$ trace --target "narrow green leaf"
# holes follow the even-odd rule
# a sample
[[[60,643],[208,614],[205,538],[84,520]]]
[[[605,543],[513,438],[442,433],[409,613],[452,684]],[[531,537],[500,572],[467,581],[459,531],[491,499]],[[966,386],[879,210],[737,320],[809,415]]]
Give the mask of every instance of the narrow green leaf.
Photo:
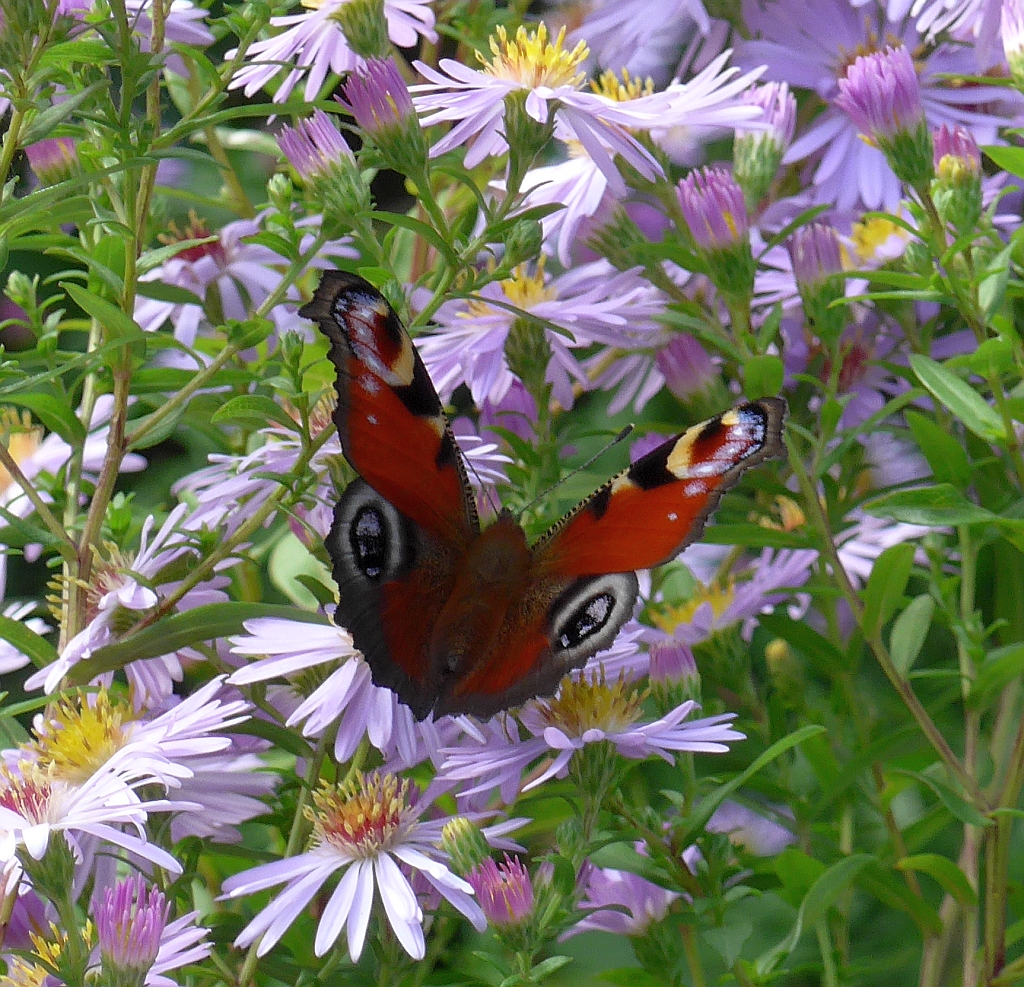
[[[968,384],[945,366],[921,354],[910,354],[909,360],[911,367],[924,387],[932,394],[934,398],[947,408],[975,434],[986,441],[1006,440],[1004,424],[998,413]]]
[[[931,624],[935,603],[931,596],[922,595],[915,598],[899,616],[893,626],[890,643],[890,652],[894,665],[901,676],[905,678],[920,652]]]
[[[983,146],[981,149],[999,168],[1019,177],[1024,177],[1024,148],[1005,146]]]
[[[891,617],[898,607],[909,578],[916,549],[912,543],[901,543],[886,549],[875,562],[864,593],[863,634],[869,639],[879,633],[882,627]]]
[[[938,854],[927,853],[905,857],[896,864],[897,868],[904,871],[912,870],[926,873],[937,881],[941,887],[961,904],[972,908],[977,902],[977,895],[967,878],[954,862]]]
[[[402,214],[385,211],[376,211],[372,213],[372,218],[407,230],[416,234],[436,248],[449,263],[456,267],[458,266],[458,259],[450,244],[431,226],[412,217]]]
[[[825,731],[825,727],[815,724],[810,724],[777,741],[764,751],[741,773],[700,800],[687,819],[688,833],[695,834],[703,831],[708,820],[721,803],[753,777],[768,764],[787,751],[798,745],[808,738]]]
[[[780,943],[760,956],[754,964],[761,976],[766,976],[776,969],[779,963],[787,957],[797,945],[805,927],[812,927],[825,916],[826,911],[849,887],[861,871],[876,858],[866,854],[857,854],[845,858],[828,868],[812,885],[800,906],[795,923],[789,934]]]
[[[48,430],[58,435],[72,446],[77,446],[84,441],[86,433],[81,422],[68,402],[55,395],[37,392],[28,392],[4,395],[4,402],[25,408]]]
[[[896,491],[882,495],[862,505],[866,513],[891,520],[934,527],[992,523],[999,523],[1002,519],[994,513],[971,502],[952,485],[944,483],[932,486]]]
[[[924,773],[901,769],[894,769],[893,773],[910,777],[932,790],[933,792],[954,817],[963,823],[979,827],[989,827],[993,822],[945,784]]]
[[[781,393],[785,372],[781,358],[773,355],[752,356],[743,363],[743,387],[745,396],[752,400]]]
[[[80,685],[102,673],[119,669],[131,661],[162,656],[187,647],[241,633],[244,621],[259,617],[274,617],[324,625],[325,619],[314,613],[291,606],[257,603],[224,602],[205,605],[171,615],[113,644],[96,649],[88,660],[79,663],[68,673],[72,685]]]
[[[271,422],[279,424],[292,431],[297,427],[295,421],[289,417],[277,403],[270,398],[262,395],[241,395],[230,399],[215,412],[212,418],[213,424],[229,424],[248,429],[265,428]]]
[[[989,697],[999,694],[1004,687],[1024,673],[1024,644],[1018,643],[996,649],[988,654],[980,666],[968,696],[968,705],[975,709],[984,704]]]
[[[62,286],[80,307],[107,329],[111,339],[127,343],[144,342],[145,334],[141,327],[121,309],[80,286],[70,282],[60,282]]]
[[[986,324],[990,324],[992,319],[1004,305],[1009,274],[1010,254],[1013,246],[1008,246],[989,262],[978,288],[978,301]]]
[[[964,446],[933,420],[915,411],[906,411],[906,418],[914,438],[917,444],[932,470],[935,479],[941,483],[949,483],[961,491],[966,490],[972,482],[971,466]]]
[[[6,616],[0,615],[0,639],[10,644],[20,652],[26,655],[39,668],[57,661],[58,653],[55,647],[44,638],[31,630],[23,623]]]

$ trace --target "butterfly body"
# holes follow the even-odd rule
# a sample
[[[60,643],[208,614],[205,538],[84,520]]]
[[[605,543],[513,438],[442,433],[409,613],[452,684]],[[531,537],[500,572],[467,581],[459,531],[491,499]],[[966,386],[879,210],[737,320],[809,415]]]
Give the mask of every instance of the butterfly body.
[[[369,664],[376,684],[392,688],[417,716],[461,712],[487,716],[533,697],[552,694],[565,674],[608,646],[632,613],[637,593],[635,570],[666,562],[697,536],[722,493],[744,469],[779,452],[785,404],[774,397],[742,405],[672,438],[603,486],[531,546],[514,516],[505,510],[482,531],[466,471],[434,387],[406,330],[379,292],[356,275],[326,271],[313,299],[300,313],[316,321],[330,341],[339,394],[335,418],[345,456],[362,478],[349,485],[337,504],[327,544],[339,590],[338,622],[347,628]]]

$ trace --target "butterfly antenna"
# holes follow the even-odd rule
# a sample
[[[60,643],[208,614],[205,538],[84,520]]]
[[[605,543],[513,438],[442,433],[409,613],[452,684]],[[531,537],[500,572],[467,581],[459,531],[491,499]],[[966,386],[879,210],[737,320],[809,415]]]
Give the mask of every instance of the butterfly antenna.
[[[631,423],[627,425],[601,449],[586,461],[543,491],[523,508],[518,516],[522,518],[528,510],[545,498],[560,485],[564,483],[579,473],[585,470],[612,448],[627,438],[632,432],[635,426]]]

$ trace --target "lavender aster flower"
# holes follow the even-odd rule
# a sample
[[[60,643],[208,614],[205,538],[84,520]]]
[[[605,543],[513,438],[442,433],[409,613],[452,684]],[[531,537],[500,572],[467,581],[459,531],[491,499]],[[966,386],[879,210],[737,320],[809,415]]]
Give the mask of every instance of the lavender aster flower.
[[[932,186],[932,195],[939,215],[959,235],[974,230],[981,216],[983,197],[980,151],[972,135],[962,127],[949,128],[945,124],[933,134],[935,177]]]
[[[41,183],[45,185],[53,185],[72,177],[78,170],[78,160],[75,142],[70,138],[51,138],[29,145],[24,149],[31,168]]]
[[[1014,78],[1019,86],[1024,78],[1024,0],[1003,0],[1001,11],[1001,35],[1005,57]]]
[[[403,174],[420,177],[426,164],[427,146],[411,97],[404,81],[392,61],[370,60],[361,68],[352,73],[344,88],[344,99],[338,98],[350,111],[365,135],[379,153],[384,164]]]
[[[481,931],[485,925],[484,914],[471,897],[473,887],[447,869],[437,845],[446,819],[420,821],[424,807],[410,804],[410,782],[400,782],[393,775],[361,776],[341,786],[326,786],[313,795],[311,848],[303,854],[260,866],[232,877],[223,886],[227,897],[236,898],[287,882],[287,888],[252,920],[235,940],[243,948],[262,936],[256,953],[264,956],[277,942],[327,880],[340,871],[344,873],[322,912],[314,943],[315,955],[324,955],[344,929],[350,955],[354,961],[361,955],[372,909],[375,888],[381,899],[389,924],[405,950],[416,960],[425,956],[421,909],[409,880],[399,865],[413,869]]]
[[[999,127],[1011,121],[1024,102],[1007,90],[950,81],[949,76],[974,75],[978,69],[971,49],[943,44],[930,49],[922,48],[922,38],[911,22],[887,19],[880,5],[855,9],[845,0],[745,0],[744,17],[754,39],[738,46],[737,60],[746,66],[766,65],[767,77],[815,91],[826,105],[785,155],[784,164],[811,158],[807,187],[817,202],[832,203],[845,210],[859,205],[896,212],[903,188],[880,150],[862,141],[857,125],[834,101],[839,92],[839,80],[845,77],[853,52],[866,53],[880,49],[879,38],[919,55],[914,64],[919,82],[921,104],[930,127],[958,123],[970,129],[980,144],[997,141]]]
[[[531,917],[534,906],[534,891],[529,873],[518,857],[513,859],[506,852],[503,862],[496,863],[489,857],[467,875],[467,880],[472,886],[489,924],[501,928],[521,925]]]
[[[145,975],[155,962],[159,949],[160,941],[170,915],[170,904],[163,893],[154,886],[149,888],[140,874],[105,889],[102,898],[94,910],[94,914],[105,979],[113,983],[127,976],[137,980]]]
[[[363,61],[350,47],[337,12],[353,0],[311,0],[302,13],[271,18],[271,28],[286,28],[282,32],[250,46],[246,55],[250,62],[229,81],[229,89],[243,88],[246,96],[250,96],[283,73],[284,77],[273,96],[275,102],[286,102],[296,85],[305,73],[304,98],[309,102],[314,101],[329,73],[344,74],[357,68]],[[428,0],[384,0],[384,15],[390,40],[399,48],[414,47],[420,37],[436,43],[435,19]],[[230,60],[237,50],[226,52],[225,58]]]
[[[858,57],[838,82],[839,94],[833,102],[849,115],[862,134],[871,139],[883,152],[897,177],[919,191],[932,174],[932,154],[931,139],[924,113],[917,74],[911,56],[905,47],[900,46]]]
[[[844,268],[838,235],[834,228],[826,224],[813,223],[796,230],[786,245],[792,264],[792,269],[803,305],[805,317],[823,339],[834,339],[841,332],[846,320],[846,314],[841,307],[831,308],[832,303],[844,296],[846,285],[842,273]]]
[[[597,94],[580,91],[585,75],[579,70],[588,53],[582,41],[571,52],[563,50],[564,29],[552,43],[542,22],[532,33],[521,27],[512,41],[501,26],[491,41],[492,60],[477,55],[485,69],[478,72],[447,58],[440,61],[442,73],[421,62],[413,63],[429,83],[412,87],[414,101],[424,127],[451,120],[459,123],[430,150],[433,157],[473,140],[465,159],[468,168],[507,150],[506,134],[511,124],[520,120],[512,144],[547,140],[543,128],[554,128],[556,118],[586,149],[613,188],[624,194],[625,185],[611,158],[618,153],[642,175],[652,181],[662,173],[653,157],[628,133],[627,127],[650,127],[658,123],[654,111],[638,111]],[[507,113],[506,96],[521,101],[522,115]]]
[[[446,750],[441,775],[454,781],[477,780],[478,786],[461,794],[464,798],[489,788],[500,787],[507,792],[509,784],[517,783],[525,769],[543,757],[548,759],[542,769],[523,786],[523,791],[531,790],[553,777],[564,777],[574,755],[588,745],[607,742],[624,758],[641,759],[654,755],[672,763],[674,751],[720,753],[728,750],[727,743],[745,738],[730,726],[735,714],[724,714],[684,723],[697,707],[695,702],[686,702],[652,723],[640,723],[641,696],[624,678],[607,684],[601,674],[595,677],[565,680],[556,698],[528,703],[518,717],[531,736],[521,740],[508,724],[504,734],[493,734],[481,743],[468,741],[459,747]]]
[[[760,129],[737,127],[733,156],[733,170],[736,180],[743,189],[748,207],[752,209],[761,201],[775,177],[783,157],[793,141],[796,117],[796,101],[785,82],[756,86],[744,94],[744,101],[762,110],[764,126]]]
[[[307,182],[332,174],[341,160],[351,161],[353,157],[350,148],[327,114],[320,110],[315,110],[311,118],[301,121],[294,127],[284,127],[277,137],[278,144],[298,173]]]
[[[681,897],[678,893],[669,891],[634,873],[611,868],[597,868],[588,861],[585,865],[585,894],[579,905],[580,909],[591,912],[567,932],[568,937],[588,931],[606,931],[617,935],[642,936],[652,923],[659,922],[665,918],[672,903]]]

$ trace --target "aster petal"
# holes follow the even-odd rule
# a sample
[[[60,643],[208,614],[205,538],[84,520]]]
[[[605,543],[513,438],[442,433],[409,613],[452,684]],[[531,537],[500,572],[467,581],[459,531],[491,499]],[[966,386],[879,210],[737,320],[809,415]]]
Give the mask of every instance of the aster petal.
[[[314,946],[314,952],[317,957],[321,956],[333,945],[349,917],[358,886],[360,863],[355,863],[346,870],[325,907],[318,926]],[[354,960],[358,958],[358,951],[352,953],[352,944],[350,940],[350,955]]]
[[[361,955],[372,909],[374,882],[372,860],[358,860],[352,869],[356,875],[354,880],[353,903],[348,912],[347,931],[350,957],[355,961]]]
[[[422,914],[408,881],[388,854],[381,854],[374,860],[374,867],[384,907],[393,930],[406,952],[415,959],[422,959],[425,955],[425,944],[421,925]]]

